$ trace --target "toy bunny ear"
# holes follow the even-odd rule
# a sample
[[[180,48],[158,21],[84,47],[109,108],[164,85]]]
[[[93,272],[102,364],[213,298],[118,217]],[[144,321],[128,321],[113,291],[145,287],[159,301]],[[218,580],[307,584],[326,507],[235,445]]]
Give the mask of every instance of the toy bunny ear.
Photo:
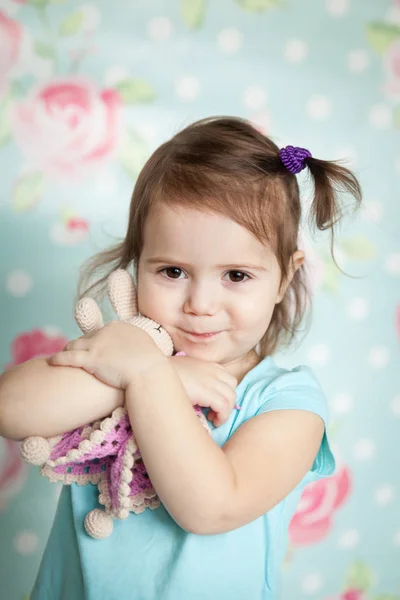
[[[108,293],[111,304],[119,319],[127,321],[138,315],[138,310],[136,289],[131,275],[125,269],[118,269],[111,273],[107,281],[108,285]]]
[[[100,329],[104,325],[101,310],[93,298],[82,298],[77,304],[75,311],[75,319],[78,325],[84,334]]]

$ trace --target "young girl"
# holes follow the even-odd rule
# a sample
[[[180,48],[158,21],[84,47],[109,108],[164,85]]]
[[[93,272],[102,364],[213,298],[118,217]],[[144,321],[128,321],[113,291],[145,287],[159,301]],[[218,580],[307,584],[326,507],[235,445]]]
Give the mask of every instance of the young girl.
[[[332,228],[342,213],[336,190],[348,191],[359,205],[362,194],[355,176],[336,163],[317,160],[307,150],[290,146],[281,149],[245,121],[237,118],[208,118],[192,124],[156,150],[143,168],[133,194],[126,237],[121,244],[91,261],[88,275],[108,263],[112,269],[133,267],[137,280],[139,312],[161,324],[171,336],[176,350],[187,355],[166,358],[147,333],[124,322],[112,322],[97,332],[80,337],[50,359],[34,359],[4,374],[0,380],[0,434],[17,440],[32,435],[52,436],[104,416],[125,403],[147,471],[163,505],[114,523],[114,533],[104,541],[92,540],[83,529],[84,516],[98,504],[96,487],[64,486],[31,600],[205,600],[268,600],[276,598],[282,561],[286,552],[289,523],[305,485],[334,472],[334,461],[327,438],[327,402],[311,370],[303,365],[288,371],[277,366],[271,358],[278,346],[291,341],[308,305],[304,254],[297,244],[302,211],[296,174],[307,167],[316,187],[310,214],[320,230]],[[210,422],[212,437],[201,425],[191,406],[202,404]]]

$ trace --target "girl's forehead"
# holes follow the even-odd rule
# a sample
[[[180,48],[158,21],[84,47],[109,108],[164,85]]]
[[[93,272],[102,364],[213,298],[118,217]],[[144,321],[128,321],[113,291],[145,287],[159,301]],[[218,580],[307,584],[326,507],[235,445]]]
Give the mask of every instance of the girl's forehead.
[[[158,255],[173,252],[175,256],[184,255],[191,256],[198,259],[200,253],[207,260],[213,258],[215,262],[222,262],[225,258],[232,262],[242,263],[246,260],[262,262],[269,261],[273,253],[270,247],[260,242],[252,233],[232,219],[225,215],[203,211],[196,209],[178,206],[171,207],[165,204],[160,204],[150,211],[145,224],[143,253],[147,255],[156,253]]]

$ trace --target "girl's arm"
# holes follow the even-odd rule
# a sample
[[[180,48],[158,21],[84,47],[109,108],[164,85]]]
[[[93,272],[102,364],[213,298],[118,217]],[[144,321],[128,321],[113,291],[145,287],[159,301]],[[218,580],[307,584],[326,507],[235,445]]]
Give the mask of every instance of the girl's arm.
[[[124,403],[125,392],[102,382],[82,369],[74,367],[61,367],[50,365],[45,358],[36,358],[15,367],[0,376],[0,436],[19,441],[33,435],[48,437],[62,433],[109,415],[113,410]],[[228,409],[232,407],[236,397],[235,388],[238,381],[219,365],[185,357],[170,358],[192,402],[204,406],[214,406],[223,405],[228,398]]]
[[[124,391],[108,386],[80,368],[50,366],[45,358],[36,358],[14,367],[0,376],[0,435],[12,440],[20,441],[30,436],[50,437],[70,430],[106,416],[124,403]]]
[[[134,425],[135,436],[150,478],[161,500],[175,521],[184,529],[193,533],[210,535],[225,532],[240,527],[267,512],[291,492],[312,466],[324,433],[324,423],[318,415],[304,410],[278,410],[257,416],[244,423],[222,449],[213,441],[196,417],[178,377],[167,360],[131,378],[126,389],[126,406],[131,421]]]

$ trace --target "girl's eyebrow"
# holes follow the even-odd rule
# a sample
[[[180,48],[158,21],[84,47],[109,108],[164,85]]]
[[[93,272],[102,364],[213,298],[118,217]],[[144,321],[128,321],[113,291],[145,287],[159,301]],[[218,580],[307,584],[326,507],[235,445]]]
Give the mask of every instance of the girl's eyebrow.
[[[215,268],[222,269],[250,269],[262,271],[268,271],[268,269],[261,265],[238,263],[231,263],[233,264],[219,265],[215,265]],[[179,260],[175,260],[167,258],[161,257],[155,257],[144,260],[149,264],[162,263],[174,265],[180,265],[186,268],[190,268],[190,265]]]

